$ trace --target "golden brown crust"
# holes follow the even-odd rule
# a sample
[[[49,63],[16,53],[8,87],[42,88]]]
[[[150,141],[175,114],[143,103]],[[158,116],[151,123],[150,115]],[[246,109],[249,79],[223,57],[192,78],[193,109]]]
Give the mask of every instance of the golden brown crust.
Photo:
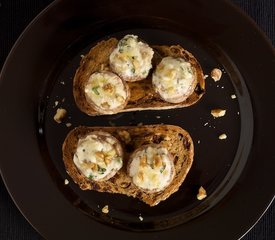
[[[184,101],[176,104],[170,103],[162,100],[154,90],[152,84],[152,75],[150,74],[146,79],[136,82],[127,82],[130,90],[130,98],[124,109],[120,110],[120,112],[124,112],[138,110],[154,110],[169,109],[187,107],[197,102],[203,95],[205,91],[205,82],[202,69],[200,65],[193,55],[178,45],[171,46],[152,46],[155,52],[152,63],[153,65],[153,70],[163,57],[169,56],[176,57],[180,57],[190,62],[193,68],[196,69],[197,77],[196,75],[197,85],[193,94]],[[89,115],[99,115],[85,99],[85,95],[83,90],[86,82],[89,76],[96,71],[105,70],[110,70],[109,61],[109,57],[119,41],[114,38],[108,40],[99,42],[95,47],[93,47],[90,51],[82,60],[79,67],[76,72],[73,85],[73,94],[77,105],[79,109]]]
[[[192,165],[194,153],[194,149],[192,140],[188,132],[177,126],[169,125],[146,125],[148,126],[132,127],[78,127],[72,130],[67,136],[63,144],[63,160],[67,171],[74,181],[74,182],[78,184],[82,190],[94,190],[102,192],[118,193],[137,198],[149,205],[154,206],[166,199],[172,194],[177,191],[183,182]],[[121,141],[125,155],[122,169],[120,169],[116,175],[107,181],[103,182],[97,182],[90,180],[80,173],[73,162],[73,156],[79,139],[84,137],[93,131],[97,131],[99,130],[103,130],[110,133],[116,138]],[[150,144],[151,143],[159,144],[168,149],[172,156],[173,156],[176,174],[170,185],[163,191],[155,193],[147,193],[139,189],[131,182],[131,178],[127,174],[127,164],[131,153],[136,149],[144,145]],[[131,140],[126,143],[120,132],[127,131],[129,134]]]

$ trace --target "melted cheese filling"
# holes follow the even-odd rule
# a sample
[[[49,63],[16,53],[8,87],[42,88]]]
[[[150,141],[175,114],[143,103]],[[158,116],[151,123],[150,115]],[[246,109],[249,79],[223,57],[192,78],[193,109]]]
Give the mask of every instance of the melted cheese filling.
[[[78,169],[88,178],[95,181],[100,180],[104,178],[108,175],[108,179],[113,176],[114,176],[117,171],[121,168],[123,164],[122,157],[118,154],[116,149],[115,149],[114,145],[116,141],[113,137],[109,136],[104,136],[104,138],[99,138],[96,134],[86,136],[84,139],[80,139],[75,153],[73,157],[73,160]]]
[[[169,185],[172,180],[173,176],[174,169],[173,162],[170,160],[168,152],[166,148],[148,146],[148,147],[140,151],[136,152],[133,158],[129,168],[129,174],[132,179],[133,183],[140,188],[147,190],[160,191]]]
[[[192,68],[191,64],[185,61],[182,58],[164,57],[160,63],[157,67],[152,79],[154,87],[163,99],[168,101],[171,100],[171,102],[176,103],[180,102],[184,100],[193,92],[194,88],[195,74]]]
[[[149,72],[152,67],[151,61],[154,53],[152,49],[146,44],[140,41],[138,41],[137,36],[133,35],[127,35],[119,41],[118,45],[110,55],[110,63],[114,71],[121,77],[126,80],[133,77],[141,80],[142,79],[146,78]]]
[[[85,93],[88,98],[98,107],[102,109],[110,110],[118,108],[124,105],[127,98],[127,92],[125,87],[122,81],[116,74],[109,72],[96,72],[91,75],[85,87]]]

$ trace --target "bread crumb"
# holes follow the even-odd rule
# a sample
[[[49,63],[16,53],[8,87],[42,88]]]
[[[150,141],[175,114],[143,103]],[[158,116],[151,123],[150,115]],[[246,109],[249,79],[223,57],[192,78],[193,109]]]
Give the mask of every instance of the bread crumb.
[[[139,219],[141,221],[143,221],[143,218],[140,214]]]
[[[207,122],[203,125],[206,126],[210,123]]]
[[[207,197],[207,194],[205,189],[201,186],[198,191],[197,198],[198,200],[202,200]]]
[[[109,206],[107,205],[105,205],[102,209],[101,211],[106,214],[110,213],[109,212]]]
[[[215,109],[211,110],[211,115],[216,118],[224,116],[226,114],[226,110],[224,109]]]
[[[219,137],[220,140],[223,140],[227,138],[227,135],[225,134],[221,134]]]
[[[81,58],[83,59],[85,56],[84,55],[80,55]]]
[[[220,80],[222,75],[222,71],[220,69],[216,68],[214,68],[211,72],[211,77],[215,82]]]
[[[58,108],[54,117],[54,119],[57,123],[61,123],[63,118],[65,117],[67,112],[66,110],[62,108]]]
[[[63,85],[65,85],[65,82],[63,81],[59,82]]]
[[[54,107],[55,107],[60,103],[57,101],[55,101],[55,103]]]
[[[162,117],[160,116],[156,116],[157,119],[160,119]]]
[[[200,144],[200,140],[198,140],[197,143]]]
[[[66,185],[70,184],[69,183],[69,182],[66,178],[64,181],[65,186]]]
[[[236,99],[236,95],[234,94],[232,94],[231,97],[231,99]]]
[[[143,123],[141,122],[136,125],[138,126],[143,126]]]
[[[240,114],[238,110],[237,115],[239,115]]]
[[[66,123],[66,125],[68,128],[72,126],[72,124],[70,123]]]
[[[204,79],[208,78],[209,75],[204,75]]]

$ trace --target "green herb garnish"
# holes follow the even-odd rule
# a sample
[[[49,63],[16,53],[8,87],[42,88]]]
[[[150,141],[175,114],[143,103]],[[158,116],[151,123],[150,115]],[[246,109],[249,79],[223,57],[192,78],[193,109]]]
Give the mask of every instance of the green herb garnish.
[[[163,165],[161,169],[160,168],[160,173],[163,173],[166,167],[166,165]]]
[[[88,178],[92,180],[93,180],[94,177],[91,173]]]
[[[99,95],[100,93],[98,91],[99,86],[95,86],[97,87],[93,87],[92,90],[96,95]]]
[[[99,174],[104,174],[106,170],[106,168],[103,168],[98,165],[98,170]]]

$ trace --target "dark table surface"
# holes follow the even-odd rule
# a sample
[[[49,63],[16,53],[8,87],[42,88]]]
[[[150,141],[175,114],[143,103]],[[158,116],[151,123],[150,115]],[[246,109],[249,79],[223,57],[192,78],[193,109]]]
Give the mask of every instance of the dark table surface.
[[[16,40],[24,29],[38,13],[50,3],[53,1],[49,0],[0,0],[0,66],[1,69],[9,52]],[[43,239],[24,218],[14,204],[5,187],[1,178],[0,179],[0,240],[17,240],[28,239],[26,240]],[[252,18],[267,35],[274,46],[275,46],[275,0],[231,0]],[[258,222],[241,240],[275,240],[275,205],[274,201]]]

